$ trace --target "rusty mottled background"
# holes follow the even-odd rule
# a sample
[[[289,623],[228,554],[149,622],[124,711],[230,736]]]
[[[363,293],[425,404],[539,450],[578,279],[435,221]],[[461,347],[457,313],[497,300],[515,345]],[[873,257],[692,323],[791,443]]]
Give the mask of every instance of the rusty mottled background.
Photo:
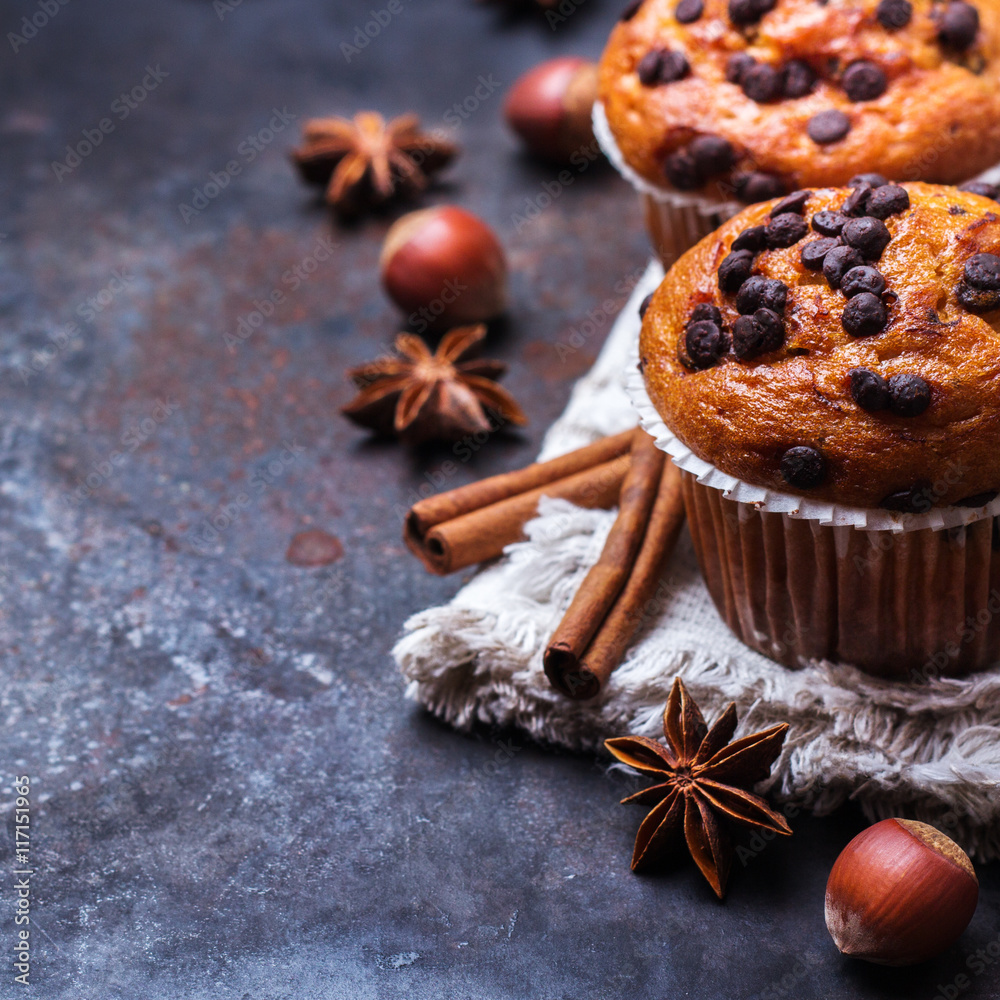
[[[982,905],[962,944],[928,967],[899,973],[842,961],[824,931],[821,901],[828,867],[862,819],[850,811],[830,820],[795,819],[796,836],[737,863],[727,903],[717,904],[691,863],[660,879],[633,877],[627,864],[640,812],[617,807],[623,784],[592,760],[543,752],[515,734],[454,735],[407,702],[388,653],[408,615],[451,596],[461,580],[428,578],[400,545],[400,509],[454,457],[449,450],[414,453],[369,439],[337,414],[349,395],[342,369],[381,353],[401,323],[377,286],[377,254],[391,214],[339,229],[286,162],[305,117],[368,108],[419,111],[430,127],[452,120],[465,154],[426,202],[455,202],[484,215],[499,231],[513,263],[513,306],[488,347],[511,365],[507,382],[532,418],[526,433],[492,438],[448,479],[449,486],[527,462],[609,329],[599,306],[644,265],[648,251],[635,198],[606,168],[585,170],[527,225],[518,224],[556,174],[523,158],[500,122],[502,91],[530,64],[559,53],[598,54],[617,12],[614,0],[566,0],[555,23],[462,0],[398,0],[399,11],[355,54],[343,50],[384,1],[211,0],[3,0],[0,4],[0,335],[2,339],[0,569],[2,642],[0,996],[51,998],[489,998],[925,998],[969,975],[965,996],[998,997],[996,965],[973,976],[966,956],[1000,939],[1000,887],[995,866],[984,868]],[[32,776],[32,985],[13,984],[12,775]],[[292,535],[313,527],[337,536],[344,555],[323,568],[298,568],[284,558]],[[267,318],[252,314],[275,290],[284,293]]]

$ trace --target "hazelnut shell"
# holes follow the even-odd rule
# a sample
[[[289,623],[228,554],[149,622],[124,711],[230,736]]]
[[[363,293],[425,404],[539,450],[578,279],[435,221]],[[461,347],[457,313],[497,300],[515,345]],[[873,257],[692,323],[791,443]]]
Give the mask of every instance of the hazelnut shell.
[[[494,231],[475,215],[455,206],[441,206],[410,213],[398,220],[389,230],[380,257],[382,284],[390,298],[405,312],[419,315],[426,329],[438,330],[487,320],[501,314],[506,306],[507,265],[503,249]]]
[[[930,825],[906,819],[886,819],[864,830],[850,842],[835,862],[827,886],[825,909],[827,926],[840,952],[878,964],[897,966],[915,964],[932,958],[953,945],[971,921],[978,899],[978,881],[969,857],[952,840]]]

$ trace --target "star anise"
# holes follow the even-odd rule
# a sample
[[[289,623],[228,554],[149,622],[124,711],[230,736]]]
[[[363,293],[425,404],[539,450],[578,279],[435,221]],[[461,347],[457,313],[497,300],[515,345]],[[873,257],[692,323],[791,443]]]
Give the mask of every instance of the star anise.
[[[354,214],[365,206],[387,202],[395,195],[414,196],[426,188],[429,176],[445,167],[458,155],[459,147],[454,143],[420,130],[419,117],[410,113],[387,122],[376,112],[364,111],[356,114],[353,119],[336,117],[307,120],[303,132],[304,144],[291,154],[306,182],[326,185],[326,202],[344,214]]]
[[[674,682],[665,710],[663,723],[667,744],[637,735],[606,740],[605,745],[620,762],[659,780],[658,784],[623,799],[622,803],[656,804],[639,827],[631,867],[636,872],[646,871],[679,846],[682,835],[694,860],[720,899],[724,893],[734,852],[727,826],[734,824],[790,835],[791,831],[785,819],[749,789],[769,774],[770,768],[780,752],[788,726],[781,724],[730,743],[737,724],[736,705],[732,702],[710,729],[679,677]]]
[[[433,355],[423,340],[413,334],[399,333],[394,346],[401,357],[385,357],[346,372],[360,390],[356,398],[341,411],[354,422],[382,433],[394,432],[408,444],[417,444],[432,440],[454,441],[475,433],[489,433],[505,422],[523,426],[528,420],[512,396],[493,381],[504,374],[507,366],[498,361],[483,359],[460,361],[486,335],[486,326],[478,325],[457,328],[447,333]],[[495,416],[492,423],[488,411]]]

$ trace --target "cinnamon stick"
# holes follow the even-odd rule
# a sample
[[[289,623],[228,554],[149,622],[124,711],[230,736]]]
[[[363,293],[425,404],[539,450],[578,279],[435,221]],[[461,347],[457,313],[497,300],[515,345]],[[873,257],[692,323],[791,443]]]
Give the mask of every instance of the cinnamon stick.
[[[544,656],[545,672],[554,687],[574,697],[582,697],[580,662],[584,653],[611,610],[628,579],[642,544],[664,470],[665,456],[647,433],[639,431],[632,442],[630,471],[622,485],[618,514],[597,563],[589,571],[553,636]],[[594,685],[589,682],[583,686],[588,690]]]
[[[573,697],[586,698],[597,694],[620,663],[632,639],[645,619],[656,610],[649,607],[675,547],[685,520],[680,473],[669,459],[666,464],[644,539],[627,583],[582,658],[573,685]]]
[[[405,536],[409,545],[411,541],[419,548],[430,529],[442,523],[605,463],[628,453],[636,430],[632,430],[602,439],[592,444],[545,462],[533,464],[521,469],[487,478],[419,501],[408,512],[405,525]]]
[[[542,496],[566,499],[580,506],[591,508],[612,507],[616,503],[631,460],[627,453],[613,459],[461,515],[433,526],[421,537],[409,530],[410,518],[404,534],[407,544],[431,572],[444,575],[500,555],[507,545],[524,538],[522,526],[536,515],[538,503]]]

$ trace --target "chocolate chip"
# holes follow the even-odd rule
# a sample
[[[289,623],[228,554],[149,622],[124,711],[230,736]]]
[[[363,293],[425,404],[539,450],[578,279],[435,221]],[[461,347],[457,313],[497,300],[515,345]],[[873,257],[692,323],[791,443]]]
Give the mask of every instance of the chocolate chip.
[[[874,335],[883,330],[888,320],[888,311],[880,298],[870,292],[862,292],[847,301],[842,317],[842,325],[846,332],[853,337],[865,337]]]
[[[821,271],[826,256],[831,250],[840,245],[837,239],[829,237],[821,237],[805,244],[802,248],[800,255],[801,262],[809,271]]]
[[[808,95],[813,90],[817,77],[815,73],[808,64],[800,60],[792,60],[785,65],[782,75],[784,96],[790,99],[796,99]]]
[[[704,320],[693,323],[688,326],[685,333],[685,343],[687,354],[693,366],[698,369],[710,368],[728,349],[728,343],[719,326],[711,321]]]
[[[684,24],[692,23],[698,20],[703,14],[703,4],[702,0],[680,0],[675,10],[675,16],[678,22]]]
[[[782,345],[784,338],[784,326],[780,317],[771,310],[762,308],[755,311],[753,315],[742,315],[733,323],[733,350],[739,360],[746,360],[777,349]]]
[[[979,30],[979,11],[972,5],[961,0],[951,0],[938,20],[938,38],[942,43],[960,51],[967,49],[972,45]]]
[[[766,226],[753,226],[742,231],[736,238],[731,246],[731,250],[735,251],[740,250],[747,250],[755,252],[763,249],[766,244]]]
[[[854,401],[863,409],[869,412],[878,412],[886,409],[890,406],[891,398],[888,382],[876,373],[864,368],[854,368],[849,373],[851,384],[851,394]]]
[[[829,109],[813,115],[809,120],[807,126],[807,133],[814,142],[820,145],[834,143],[844,138],[850,130],[851,126],[850,119],[841,111],[834,109]]]
[[[641,83],[647,86],[653,86],[673,82],[682,78],[688,74],[690,68],[687,60],[683,53],[663,48],[652,50],[643,57],[638,64],[637,71]]]
[[[866,206],[867,214],[879,219],[885,219],[892,215],[906,211],[910,206],[910,199],[907,190],[897,185],[888,184],[874,190],[869,197]]]
[[[720,263],[718,271],[718,282],[720,290],[724,292],[737,292],[742,285],[750,276],[754,255],[750,251],[740,250],[728,254]]]
[[[782,80],[780,72],[771,66],[758,63],[748,69],[743,73],[740,84],[745,95],[758,103],[767,103],[778,99],[782,93]]]
[[[653,86],[659,82],[659,74],[662,62],[663,49],[654,49],[642,57],[637,66],[637,72],[640,82],[646,86]]]
[[[803,214],[805,205],[813,193],[811,190],[799,190],[788,195],[777,203],[769,214],[772,218],[785,213]]]
[[[826,254],[822,268],[824,275],[832,288],[838,288],[843,277],[850,269],[865,264],[861,254],[853,247],[840,245],[835,247]]]
[[[948,210],[950,215],[955,216],[963,215],[968,214],[966,210],[960,206],[954,204],[949,206]]]
[[[883,27],[890,31],[899,29],[908,24],[912,17],[912,4],[907,0],[880,0],[876,12],[876,18]]]
[[[891,409],[894,414],[905,417],[914,417],[924,413],[931,403],[931,389],[928,383],[919,376],[911,374],[899,374],[889,378],[888,383],[891,396]]]
[[[787,450],[782,457],[780,465],[782,476],[789,485],[802,489],[810,489],[818,486],[826,479],[827,463],[823,455],[816,449],[806,446],[796,446]]]
[[[792,212],[786,212],[772,218],[766,227],[766,238],[768,247],[774,249],[790,247],[803,238],[808,233],[808,226],[803,217]]]
[[[880,67],[868,60],[859,60],[849,65],[842,76],[842,85],[849,99],[854,102],[874,100],[884,93],[888,85],[887,77]]]
[[[732,331],[733,350],[737,358],[741,360],[751,358],[763,352],[764,332],[756,324],[752,316],[744,315],[737,318],[733,324]]]
[[[762,307],[780,315],[785,309],[788,288],[784,283],[776,279],[766,278],[760,275],[754,275],[747,279],[737,293],[736,304],[737,309],[740,314],[752,314]]]
[[[976,314],[982,314],[1000,308],[1000,291],[979,289],[961,281],[956,290],[956,297],[960,304],[967,310]]]
[[[646,295],[640,304],[639,309],[639,313],[640,319],[644,319],[644,318],[655,293],[653,292]]]
[[[729,0],[728,7],[729,17],[733,24],[739,26],[746,26],[755,23],[776,5],[776,0]]]
[[[738,175],[733,178],[734,188],[738,198],[745,203],[753,203],[771,199],[782,195],[785,189],[781,179],[772,174],[756,171]]]
[[[877,188],[885,185],[889,183],[887,179],[883,175],[876,173],[864,173],[853,176],[848,182],[848,186],[854,188],[866,184],[872,188]]]
[[[907,513],[920,513],[929,510],[932,506],[930,487],[925,484],[917,484],[909,488],[891,494],[880,503],[881,508]]]
[[[711,134],[697,136],[689,145],[688,150],[693,159],[697,171],[704,177],[711,177],[730,171],[735,161],[735,156],[732,145],[725,139],[720,136]]]
[[[710,303],[699,303],[693,309],[687,325],[701,321],[710,321],[722,329],[722,315],[719,309],[714,305]]]
[[[818,232],[826,236],[839,236],[848,219],[844,214],[834,211],[825,210],[816,213],[812,219],[812,227]]]
[[[1000,495],[1000,491],[993,490],[984,492],[967,497],[961,500],[957,501],[956,505],[969,508],[978,508],[983,507],[991,503]]]
[[[747,70],[756,64],[756,60],[745,52],[741,52],[730,56],[727,62],[726,69],[726,80],[731,83],[739,84]]]
[[[979,195],[993,200],[997,200],[1000,193],[1000,188],[996,185],[984,182],[973,181],[960,185],[958,189],[962,191]]]
[[[866,265],[862,265],[851,269],[845,273],[841,281],[841,290],[848,299],[865,292],[880,296],[886,287],[885,279],[877,269]]]
[[[784,322],[779,314],[770,308],[760,308],[753,313],[754,323],[763,331],[764,341],[764,351],[776,350],[783,345],[785,333]]]
[[[632,0],[624,9],[620,16],[620,21],[630,21],[638,12],[641,8],[644,0]]]
[[[703,186],[704,180],[691,153],[685,148],[676,151],[668,155],[664,161],[663,168],[664,174],[673,186],[681,190],[693,190]]]
[[[844,202],[841,207],[841,211],[848,216],[859,216],[865,214],[865,206],[872,193],[873,186],[866,182],[862,182],[854,188],[851,195]]]
[[[1000,257],[987,253],[979,253],[970,258],[964,265],[964,277],[966,282],[974,288],[993,291],[1000,290]]]
[[[846,224],[841,235],[845,242],[859,250],[867,260],[878,260],[891,239],[891,235],[884,222],[879,219],[867,217],[853,219]]]

